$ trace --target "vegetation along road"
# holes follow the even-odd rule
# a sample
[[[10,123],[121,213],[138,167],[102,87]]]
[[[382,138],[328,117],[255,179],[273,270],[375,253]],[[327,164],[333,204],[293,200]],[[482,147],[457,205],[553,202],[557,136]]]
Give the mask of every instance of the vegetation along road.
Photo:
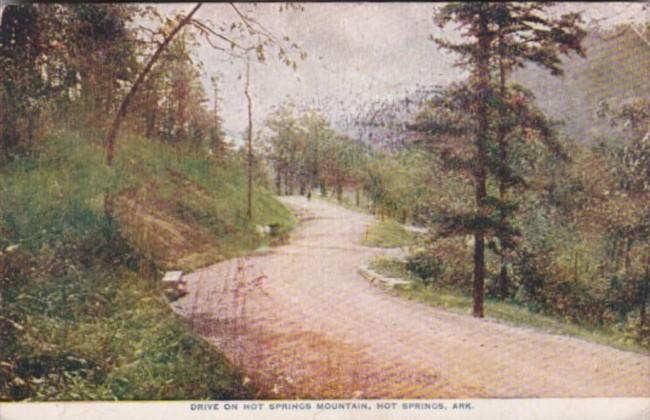
[[[287,197],[282,200],[301,215],[303,222],[288,244],[263,254],[226,261],[187,275],[189,294],[174,304],[175,310],[188,318],[195,329],[220,348],[236,363],[242,366],[262,391],[269,397],[370,398],[539,397],[578,397],[647,396],[650,392],[650,359],[644,355],[622,351],[568,337],[543,334],[530,329],[518,328],[452,313],[402,299],[370,284],[358,274],[358,268],[373,256],[388,251],[357,245],[374,217],[316,200],[309,201],[301,197]]]

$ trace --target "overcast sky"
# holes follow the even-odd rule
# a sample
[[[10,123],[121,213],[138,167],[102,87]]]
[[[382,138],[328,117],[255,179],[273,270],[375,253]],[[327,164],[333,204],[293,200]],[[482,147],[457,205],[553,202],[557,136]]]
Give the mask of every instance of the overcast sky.
[[[443,31],[432,24],[432,12],[435,4],[417,3],[303,3],[303,11],[279,11],[280,4],[243,4],[239,6],[280,37],[287,35],[308,53],[308,59],[299,62],[296,72],[273,59],[252,66],[252,88],[254,103],[254,118],[258,126],[273,106],[289,96],[302,105],[316,104],[328,108],[352,109],[356,105],[372,99],[398,96],[415,89],[417,85],[443,85],[463,77],[459,69],[453,66],[454,57],[438,50],[429,38],[431,34],[448,37],[458,37],[452,26]],[[231,138],[240,137],[246,124],[245,104],[243,94],[243,80],[237,80],[243,69],[242,63],[230,63],[223,53],[216,51],[204,42],[196,53],[205,66],[204,82],[212,100],[210,76],[219,73],[221,77],[220,106],[227,134]],[[649,11],[643,9],[644,3],[565,3],[557,6],[558,11],[582,11],[587,22],[596,19],[602,24],[612,24],[632,20],[647,19]],[[235,21],[236,17],[229,4],[214,4],[206,3],[197,13],[196,17],[210,20],[216,23]],[[159,4],[158,8],[166,14],[189,10],[193,4]]]

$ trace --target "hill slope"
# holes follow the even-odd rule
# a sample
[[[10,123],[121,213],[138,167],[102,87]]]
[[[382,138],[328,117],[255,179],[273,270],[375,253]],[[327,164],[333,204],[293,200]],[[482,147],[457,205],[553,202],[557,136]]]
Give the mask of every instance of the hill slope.
[[[636,97],[650,97],[650,45],[643,39],[643,35],[628,26],[622,26],[608,31],[592,29],[585,40],[587,55],[585,59],[574,56],[563,59],[564,76],[560,77],[551,76],[548,72],[536,66],[529,66],[515,73],[514,78],[519,82],[533,91],[541,108],[548,116],[565,121],[565,133],[581,141],[591,141],[614,133],[608,123],[596,115],[599,101],[605,99],[612,107]]]
[[[288,230],[292,223],[290,213],[263,188],[255,188],[254,221],[245,219],[245,174],[236,161],[219,167],[194,153],[186,152],[178,159],[172,147],[135,137],[124,138],[119,145],[119,157],[114,167],[105,167],[102,147],[76,133],[60,132],[43,141],[33,157],[17,160],[0,168],[0,351],[0,400],[157,399],[248,398],[253,391],[243,385],[241,374],[218,352],[194,335],[170,310],[159,289],[160,270],[171,268],[191,268],[255,248],[264,240],[256,234],[255,225],[276,223]],[[117,197],[113,222],[104,217],[103,196],[108,189]]]

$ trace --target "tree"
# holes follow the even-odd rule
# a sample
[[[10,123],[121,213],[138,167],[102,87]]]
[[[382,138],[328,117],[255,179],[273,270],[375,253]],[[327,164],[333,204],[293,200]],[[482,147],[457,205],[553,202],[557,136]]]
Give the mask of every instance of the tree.
[[[250,84],[250,60],[247,58],[246,65],[245,88],[244,93],[247,100],[247,115],[248,119],[247,136],[247,169],[248,175],[247,198],[247,215],[250,221],[252,218],[252,192],[253,170],[253,136],[252,113],[252,99],[249,92]]]
[[[163,41],[148,60],[146,64],[132,85],[129,91],[122,101],[114,118],[106,138],[107,158],[108,165],[111,165],[114,158],[115,141],[121,125],[126,114],[131,101],[137,92],[140,86],[147,76],[156,62],[158,58],[179,31],[190,22],[193,16],[201,6],[199,2],[185,17],[181,18],[176,26],[165,37]],[[113,213],[110,204],[107,208],[107,214]]]
[[[548,70],[554,75],[562,75],[560,55],[574,52],[584,57],[582,41],[587,33],[580,26],[580,15],[574,13],[566,14],[556,19],[548,17],[547,10],[551,5],[547,3],[496,4],[493,12],[496,36],[494,50],[498,97],[496,139],[498,150],[498,165],[495,172],[498,179],[500,207],[500,222],[504,225],[508,224],[510,216],[508,209],[514,208],[509,202],[508,191],[511,186],[521,183],[521,179],[514,174],[509,164],[508,151],[513,131],[522,125],[531,130],[537,130],[543,139],[550,141],[551,137],[549,127],[541,113],[533,114],[529,111],[524,116],[521,108],[528,104],[523,103],[524,96],[518,94],[507,83],[514,69],[523,67],[528,63],[533,63]],[[508,287],[506,255],[508,238],[500,237],[501,251],[500,291],[502,298],[506,298]],[[558,151],[557,143],[551,143],[551,147]]]
[[[328,162],[325,155],[327,146],[335,136],[335,132],[332,129],[329,122],[325,116],[320,110],[312,108],[303,112],[300,118],[300,123],[305,135],[304,154],[299,171],[300,183],[300,190],[311,189],[317,186],[320,190],[322,195],[327,195],[327,182],[325,178]]]
[[[333,187],[338,201],[342,201],[343,188],[351,179],[352,171],[355,165],[355,152],[352,141],[347,137],[340,135],[325,137],[321,148],[322,152],[321,167],[320,171],[322,179]]]
[[[223,129],[223,121],[220,115],[219,100],[219,77],[215,75],[211,77],[214,98],[213,119],[213,124],[211,125],[210,138],[210,149],[212,154],[218,159],[223,159],[226,150],[225,145],[225,137]]]
[[[361,182],[365,193],[370,201],[373,211],[381,217],[388,216],[406,223],[407,219],[421,221],[421,213],[423,209],[430,205],[429,196],[436,196],[436,202],[439,202],[439,193],[443,186],[433,181],[431,155],[415,148],[394,153],[377,152],[369,153],[355,145],[354,147],[359,151],[358,158],[352,168],[352,181]]]
[[[278,194],[282,194],[284,185],[284,192],[290,194],[293,192],[296,171],[300,166],[299,162],[301,158],[304,140],[306,136],[304,131],[299,122],[299,117],[295,105],[289,102],[285,102],[273,111],[266,120],[265,125],[271,131],[271,135],[268,139],[268,156],[273,166],[276,188]]]
[[[138,67],[136,56],[138,44],[137,31],[131,24],[133,17],[140,11],[139,6],[106,4],[73,4],[68,6],[69,21],[74,22],[70,37],[69,48],[73,53],[72,66],[79,75],[81,88],[79,101],[84,108],[84,113],[89,123],[99,127],[104,124],[106,116],[111,114],[117,106],[121,85],[131,80]]]
[[[636,98],[611,109],[605,105],[602,117],[608,119],[613,126],[618,128],[621,138],[618,142],[608,146],[608,154],[610,158],[610,172],[615,182],[606,201],[596,210],[604,221],[609,234],[614,238],[625,241],[625,251],[624,276],[629,289],[627,300],[638,307],[642,334],[650,334],[647,310],[647,304],[650,297],[650,220],[650,100],[643,98]],[[632,268],[631,254],[637,247],[637,269]]]
[[[111,125],[105,141],[107,154],[107,163],[110,167],[113,161],[115,152],[115,141],[121,125],[127,114],[128,108],[138,89],[149,73],[159,57],[175,36],[183,27],[189,23],[192,17],[200,7],[202,3],[198,3],[185,17],[181,18],[177,25],[165,37],[163,41],[155,51],[139,74],[121,103]],[[112,220],[113,210],[113,196],[107,191],[104,197],[104,206],[105,214],[108,220]]]
[[[291,59],[287,52],[285,44],[289,39],[286,35],[282,41],[256,20],[241,11],[233,2],[229,4],[239,18],[239,22],[230,25],[231,30],[236,29],[247,38],[253,38],[254,42],[237,42],[231,38],[227,38],[223,34],[218,32],[210,25],[195,19],[190,22],[204,35],[204,39],[215,49],[228,53],[233,58],[245,61],[245,86],[244,93],[247,100],[247,113],[248,117],[247,140],[248,145],[247,158],[248,185],[247,190],[247,217],[252,220],[253,148],[252,101],[250,94],[250,55],[254,53],[259,63],[266,61],[265,49],[272,46],[277,48],[278,52],[277,56],[283,63],[296,69],[296,62]],[[212,35],[218,39],[227,41],[230,45],[230,51],[218,46],[211,39]],[[306,58],[306,54],[302,50],[299,57]],[[291,48],[297,49],[299,48],[295,42]],[[236,47],[240,52],[234,51]],[[220,32],[224,30],[219,28]]]
[[[490,26],[490,19],[491,6],[486,3],[470,3],[464,4],[455,3],[443,6],[435,16],[441,27],[451,20],[456,21],[464,30],[464,35],[473,41],[460,44],[455,44],[442,40],[436,40],[439,46],[460,54],[461,58],[460,64],[471,68],[472,74],[471,85],[474,96],[473,110],[476,118],[476,130],[474,143],[476,160],[473,174],[474,178],[476,215],[473,224],[474,248],[474,268],[473,315],[477,317],[483,317],[484,312],[483,305],[485,266],[484,220],[488,217],[487,194],[487,159],[489,127],[488,114],[488,100],[491,93],[490,70],[491,49],[496,34]]]
[[[41,5],[23,4],[6,6],[2,12],[0,26],[0,65],[2,69],[0,81],[0,151],[6,158],[29,153],[40,118],[50,107],[51,102],[65,100],[69,87],[75,83],[74,72],[66,46],[70,42],[71,31],[63,24],[68,9],[58,5]]]
[[[488,196],[487,185],[490,165],[489,149],[496,136],[499,150],[500,163],[496,166],[503,182],[503,198],[510,180],[507,169],[507,151],[505,122],[498,129],[496,135],[492,131],[494,125],[490,120],[490,105],[500,99],[492,79],[495,62],[499,68],[504,87],[501,98],[505,98],[506,70],[527,61],[533,61],[556,71],[559,67],[558,52],[564,52],[570,49],[581,52],[579,41],[585,35],[578,26],[579,16],[575,14],[564,15],[559,20],[549,20],[540,14],[546,6],[539,4],[491,3],[450,3],[440,8],[434,17],[441,28],[451,22],[457,23],[468,41],[457,43],[438,38],[434,39],[439,47],[460,55],[458,65],[470,70],[469,96],[470,108],[475,117],[474,136],[474,166],[473,173],[475,193],[475,216],[461,224],[474,232],[474,260],[473,315],[481,318],[484,314],[483,306],[485,267],[485,242],[487,230],[493,225],[490,217],[494,207],[502,209],[500,220],[506,222],[508,205],[501,202],[499,198]],[[506,113],[505,106],[501,115],[505,121]],[[510,229],[498,228],[503,233]]]
[[[315,108],[309,108],[301,111],[292,102],[285,102],[271,113],[264,124],[272,132],[268,139],[268,158],[273,163],[278,194],[282,194],[282,186],[285,193],[292,194],[297,186],[301,195],[315,187],[320,187],[322,195],[326,195],[328,188],[332,188],[340,201],[343,197],[343,189],[347,186],[359,187],[361,183],[361,167],[364,157],[364,148],[345,136],[337,133],[323,114]]]
[[[286,64],[296,67],[296,63],[291,59],[283,42],[256,21],[240,11],[234,4],[229,4],[236,13],[240,21],[230,26],[232,30],[239,30],[246,37],[254,37],[255,42],[250,45],[242,45],[223,34],[225,29],[219,29],[215,30],[209,21],[203,22],[193,17],[202,4],[198,3],[187,15],[177,18],[177,22],[164,37],[134,81],[121,103],[116,114],[106,137],[107,163],[110,167],[114,158],[115,141],[121,125],[126,115],[131,102],[153,67],[161,55],[167,48],[178,33],[187,25],[195,27],[204,38],[214,49],[229,53],[231,57],[248,59],[248,54],[254,50],[259,62],[263,62],[265,58],[265,47],[272,46],[278,47],[278,57]],[[185,120],[183,98],[180,99],[177,117],[181,124],[177,136],[183,137]],[[110,220],[112,212],[112,197],[107,193],[105,197],[105,213]],[[216,44],[214,38],[227,42],[230,48],[229,50]],[[184,87],[181,83],[178,88],[185,94]],[[305,52],[300,52],[301,58],[306,58]],[[240,49],[241,53],[234,52],[233,49]],[[299,47],[294,44],[295,49]]]

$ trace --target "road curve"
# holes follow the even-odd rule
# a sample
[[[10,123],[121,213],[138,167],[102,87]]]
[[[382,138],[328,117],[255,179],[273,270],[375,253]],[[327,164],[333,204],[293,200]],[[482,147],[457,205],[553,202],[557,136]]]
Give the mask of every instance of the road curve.
[[[394,296],[370,284],[358,274],[358,267],[385,250],[363,247],[357,244],[374,217],[316,200],[308,201],[301,197],[287,197],[282,200],[305,218],[288,244],[261,255],[229,260],[187,275],[189,294],[173,304],[173,308],[187,319],[191,326],[222,350],[235,363],[242,367],[263,392],[263,397],[282,398],[416,398],[605,397],[650,397],[650,357],[562,336],[551,335],[452,313]]]

